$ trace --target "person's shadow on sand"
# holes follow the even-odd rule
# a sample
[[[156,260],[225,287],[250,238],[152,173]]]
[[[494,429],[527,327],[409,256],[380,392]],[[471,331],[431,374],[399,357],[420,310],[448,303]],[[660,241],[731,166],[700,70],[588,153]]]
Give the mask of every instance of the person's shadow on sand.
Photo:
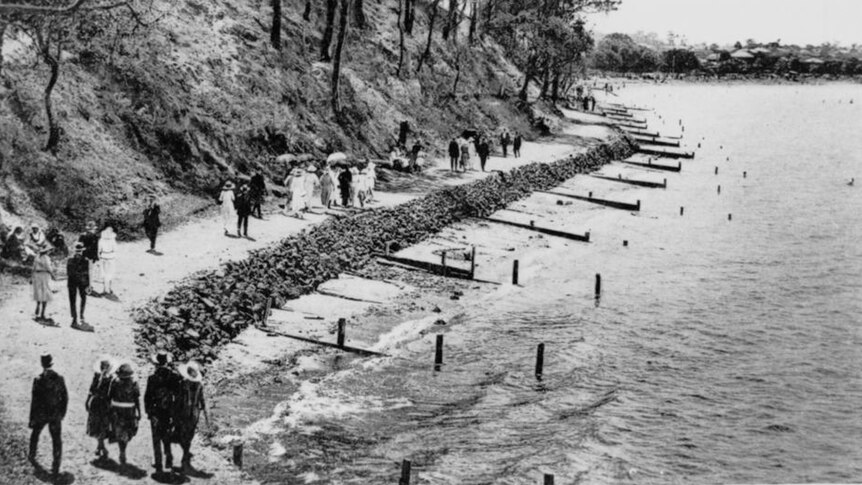
[[[157,472],[152,474],[151,477],[155,482],[165,484],[177,485],[186,483],[190,481],[189,478],[181,474],[171,471],[166,471],[162,472]]]
[[[188,477],[202,479],[208,479],[212,478],[215,474],[199,470],[193,467],[189,466],[184,472],[182,468],[175,467],[174,471],[181,473]]]
[[[112,472],[124,477],[134,480],[139,480],[147,476],[147,472],[134,465],[130,464],[121,465],[112,459],[108,458],[109,459],[97,459],[92,461],[91,464],[95,467],[107,471]]]
[[[73,474],[69,472],[61,472],[55,477],[41,466],[36,466],[34,472],[34,477],[40,481],[58,485],[70,485],[75,482],[75,478]]]

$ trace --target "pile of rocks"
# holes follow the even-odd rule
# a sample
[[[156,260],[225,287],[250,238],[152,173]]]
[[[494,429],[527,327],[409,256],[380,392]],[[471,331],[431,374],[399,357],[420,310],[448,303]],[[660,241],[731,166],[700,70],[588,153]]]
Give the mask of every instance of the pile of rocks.
[[[200,274],[180,284],[161,299],[151,301],[137,311],[136,320],[140,325],[136,338],[141,353],[149,354],[156,349],[168,349],[179,359],[194,359],[205,362],[215,359],[220,346],[230,341],[244,329],[261,321],[268,301],[277,309],[287,301],[311,292],[320,284],[346,271],[358,271],[390,243],[392,248],[405,248],[433,235],[446,226],[469,217],[484,217],[538,190],[547,190],[580,173],[589,172],[614,159],[627,158],[633,151],[633,146],[627,138],[590,149],[587,153],[548,164],[536,163],[465,185],[441,189],[397,207],[383,208],[329,220],[284,240],[274,247],[255,251],[246,260],[226,263],[220,269]]]

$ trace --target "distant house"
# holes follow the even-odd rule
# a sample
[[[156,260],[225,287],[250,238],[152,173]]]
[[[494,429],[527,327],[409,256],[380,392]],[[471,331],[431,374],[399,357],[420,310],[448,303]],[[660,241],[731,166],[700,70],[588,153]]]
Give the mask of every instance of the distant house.
[[[731,55],[732,59],[738,60],[746,62],[753,62],[755,58],[755,55],[745,49],[740,49],[735,51]]]

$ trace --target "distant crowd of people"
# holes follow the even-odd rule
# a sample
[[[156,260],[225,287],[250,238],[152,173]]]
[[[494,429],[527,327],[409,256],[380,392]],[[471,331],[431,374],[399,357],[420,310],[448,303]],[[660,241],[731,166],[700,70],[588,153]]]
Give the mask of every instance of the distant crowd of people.
[[[144,399],[144,410],[150,422],[155,469],[158,474],[173,470],[172,444],[179,444],[182,451],[181,472],[188,474],[193,470],[191,463],[191,445],[202,414],[209,421],[203,390],[203,379],[201,366],[193,361],[172,366],[170,353],[161,352],[152,357],[156,369],[148,379]],[[118,444],[120,467],[127,466],[126,450],[129,442],[136,436],[142,416],[140,387],[135,377],[134,365],[130,362],[119,363],[107,354],[95,361],[93,378],[84,405],[88,415],[85,432],[97,441],[95,453],[99,461],[110,460],[106,442]],[[51,473],[56,478],[60,471],[62,456],[62,423],[67,411],[69,397],[64,378],[53,369],[53,357],[49,354],[41,356],[42,373],[33,380],[29,425],[31,431],[28,458],[34,467],[42,468],[37,459],[38,442],[43,429],[48,427],[52,442],[52,460]]]

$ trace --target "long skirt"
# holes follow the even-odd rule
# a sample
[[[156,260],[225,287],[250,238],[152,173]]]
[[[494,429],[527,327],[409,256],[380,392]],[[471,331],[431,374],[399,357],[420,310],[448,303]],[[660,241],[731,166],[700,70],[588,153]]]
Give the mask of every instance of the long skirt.
[[[46,272],[37,272],[32,274],[33,297],[35,302],[47,302],[51,300],[50,274]]]
[[[321,202],[324,207],[328,207],[330,199],[332,195],[332,186],[321,185]]]
[[[100,259],[102,270],[103,283],[105,287],[110,288],[114,277],[116,264],[115,263],[115,259],[111,258],[111,259]]]
[[[223,224],[223,229],[226,231],[231,231],[233,227],[234,220],[236,213],[233,203],[227,202],[223,202],[221,208],[221,216]]]
[[[103,439],[109,436],[110,422],[108,415],[109,409],[108,405],[94,398],[89,410],[87,422],[87,435],[94,438]]]
[[[127,443],[137,434],[138,428],[138,421],[135,416],[135,408],[125,408],[111,407],[110,416],[110,422],[111,428],[109,436],[111,443],[120,442]]]

